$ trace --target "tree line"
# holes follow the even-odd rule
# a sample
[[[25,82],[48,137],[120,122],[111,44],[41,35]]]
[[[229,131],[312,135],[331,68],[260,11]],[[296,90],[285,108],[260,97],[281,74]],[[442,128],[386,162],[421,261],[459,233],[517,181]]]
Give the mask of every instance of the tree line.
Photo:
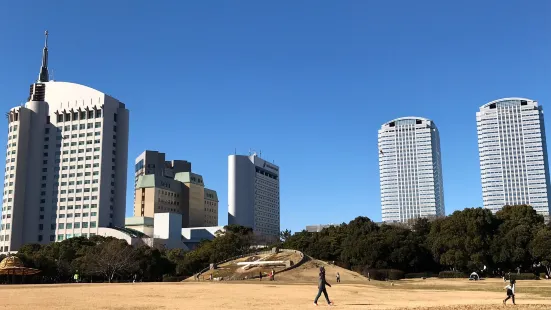
[[[300,250],[313,257],[328,261],[334,261],[344,267],[359,271],[383,269],[395,269],[407,273],[437,273],[443,271],[454,271],[468,274],[472,272],[500,275],[510,272],[545,273],[549,275],[551,271],[551,225],[544,225],[544,218],[531,207],[526,205],[506,206],[494,215],[490,210],[481,208],[470,208],[455,212],[450,216],[431,220],[419,219],[405,225],[378,225],[366,217],[359,217],[347,224],[326,228],[318,233],[300,232],[293,235],[288,231],[282,233],[283,247]]]
[[[423,218],[407,224],[378,225],[366,217],[359,217],[346,224],[326,228],[317,234],[304,231],[293,234],[288,230],[281,233],[281,241],[271,246],[299,250],[315,258],[334,262],[343,267],[375,276],[381,270],[398,270],[403,274],[434,273],[451,271],[464,273],[477,272],[486,275],[499,275],[504,272],[551,273],[551,225],[544,225],[544,219],[528,205],[505,207],[494,215],[487,209],[473,208],[455,212],[448,217],[429,220]],[[204,240],[195,249],[186,252],[180,249],[169,250],[146,246],[132,247],[123,240],[98,236],[88,238],[78,237],[46,245],[28,244],[22,247],[17,254],[27,267],[41,269],[41,274],[27,278],[26,283],[61,283],[74,281],[74,275],[78,274],[81,281],[88,282],[138,281],[177,281],[193,275],[214,263],[250,252],[254,241],[252,229],[230,224],[212,240]]]
[[[219,232],[213,241],[204,240],[192,251],[184,251],[180,249],[167,249],[146,246],[132,247],[126,241],[110,237],[94,236],[89,238],[77,237],[46,245],[34,244],[28,244],[21,247],[17,254],[25,266],[42,270],[39,274],[32,276],[26,276],[25,283],[57,283],[74,282],[76,273],[80,282],[123,282],[136,280],[141,281],[178,281],[193,275],[213,262],[218,262],[228,258],[247,253],[253,241],[252,230],[241,226],[230,225],[225,227],[225,233]],[[3,282],[11,281],[4,276]],[[0,256],[0,260],[6,256]]]

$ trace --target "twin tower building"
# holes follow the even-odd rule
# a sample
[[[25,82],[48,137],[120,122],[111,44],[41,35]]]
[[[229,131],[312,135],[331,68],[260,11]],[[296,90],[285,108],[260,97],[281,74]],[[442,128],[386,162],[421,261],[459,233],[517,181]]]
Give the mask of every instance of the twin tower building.
[[[483,201],[483,206],[495,213],[504,206],[525,204],[530,205],[540,214],[548,219],[550,211],[549,198],[549,169],[542,107],[535,101],[523,98],[504,98],[482,105],[476,115]],[[432,120],[416,117],[404,117],[385,123],[378,132],[380,180],[381,190],[382,218],[384,222],[406,222],[411,219],[422,217],[437,217],[445,215],[444,191],[439,130]]]

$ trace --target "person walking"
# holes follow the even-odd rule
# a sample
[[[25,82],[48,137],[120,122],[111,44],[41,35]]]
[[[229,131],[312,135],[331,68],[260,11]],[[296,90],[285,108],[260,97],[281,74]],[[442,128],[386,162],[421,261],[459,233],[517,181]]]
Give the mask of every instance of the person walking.
[[[515,285],[516,281],[514,279],[512,280],[511,280],[510,284],[505,287],[505,288],[507,291],[507,298],[503,300],[503,304],[505,305],[507,301],[507,300],[512,299],[512,303],[515,305],[516,305],[515,300]]]
[[[337,283],[340,283],[340,274],[341,273],[337,272],[336,279]]]
[[[263,278],[262,271],[259,272],[259,278],[261,282],[262,280],[262,276]]]
[[[326,300],[329,306],[332,306],[333,304],[330,300],[326,289],[326,285],[330,287],[332,286],[326,281],[325,274],[325,270],[323,266],[320,269],[318,284],[318,293],[316,297],[315,296],[314,305],[317,306],[317,302],[322,293],[323,293]]]

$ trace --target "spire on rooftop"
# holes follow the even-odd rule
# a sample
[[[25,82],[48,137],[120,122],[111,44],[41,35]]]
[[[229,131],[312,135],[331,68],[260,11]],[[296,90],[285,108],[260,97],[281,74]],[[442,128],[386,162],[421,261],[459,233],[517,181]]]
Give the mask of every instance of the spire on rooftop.
[[[43,49],[42,60],[42,64],[39,75],[38,82],[48,82],[49,80],[49,75],[47,65],[48,67],[48,32],[46,29],[45,34],[45,44]]]

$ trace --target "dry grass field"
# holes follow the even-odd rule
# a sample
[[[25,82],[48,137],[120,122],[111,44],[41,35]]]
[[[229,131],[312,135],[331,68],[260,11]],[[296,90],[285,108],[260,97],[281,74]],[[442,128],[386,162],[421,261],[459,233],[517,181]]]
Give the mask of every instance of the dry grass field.
[[[317,292],[317,280],[320,266],[325,266],[327,279],[333,286],[328,291],[337,308],[348,309],[423,309],[446,310],[481,310],[504,309],[502,301],[505,296],[504,283],[498,279],[488,279],[475,282],[464,279],[450,279],[404,280],[393,282],[370,281],[357,273],[316,260],[310,260],[293,270],[277,274],[275,283],[265,279],[212,282],[191,279],[178,283],[89,284],[41,285],[0,285],[0,309],[19,310],[35,309],[48,310],[76,309],[81,310],[103,309],[110,310],[149,310],[186,309],[201,310],[236,309],[240,310],[255,309],[283,309],[287,310],[314,309],[313,300]],[[539,281],[518,281],[517,286],[517,306],[513,309],[528,309],[551,310],[551,281],[541,280]],[[226,277],[240,273],[236,267],[228,262],[215,272]],[[328,308],[322,295],[317,308]],[[337,271],[341,274],[342,283],[334,283]]]
[[[204,282],[112,284],[25,285],[0,286],[0,309],[20,310],[27,309],[77,309],[81,310],[96,309],[125,310],[182,309],[240,309],[314,309],[312,301],[317,291],[316,282],[304,283],[298,280],[299,276],[294,279],[285,279],[283,275],[274,282],[264,281]],[[350,279],[342,273],[342,284],[332,283],[333,287],[328,289],[330,297],[335,301],[335,307],[345,309],[403,309],[480,310],[503,309],[502,300],[505,294],[502,281],[491,279],[478,282],[470,282],[466,280],[441,280],[437,279],[396,281],[393,286],[388,282],[369,281],[360,278]],[[517,305],[514,309],[551,309],[551,281],[519,281],[517,289]],[[322,297],[317,308],[328,308]],[[303,269],[304,280],[309,277]],[[328,276],[332,273],[328,269]]]

